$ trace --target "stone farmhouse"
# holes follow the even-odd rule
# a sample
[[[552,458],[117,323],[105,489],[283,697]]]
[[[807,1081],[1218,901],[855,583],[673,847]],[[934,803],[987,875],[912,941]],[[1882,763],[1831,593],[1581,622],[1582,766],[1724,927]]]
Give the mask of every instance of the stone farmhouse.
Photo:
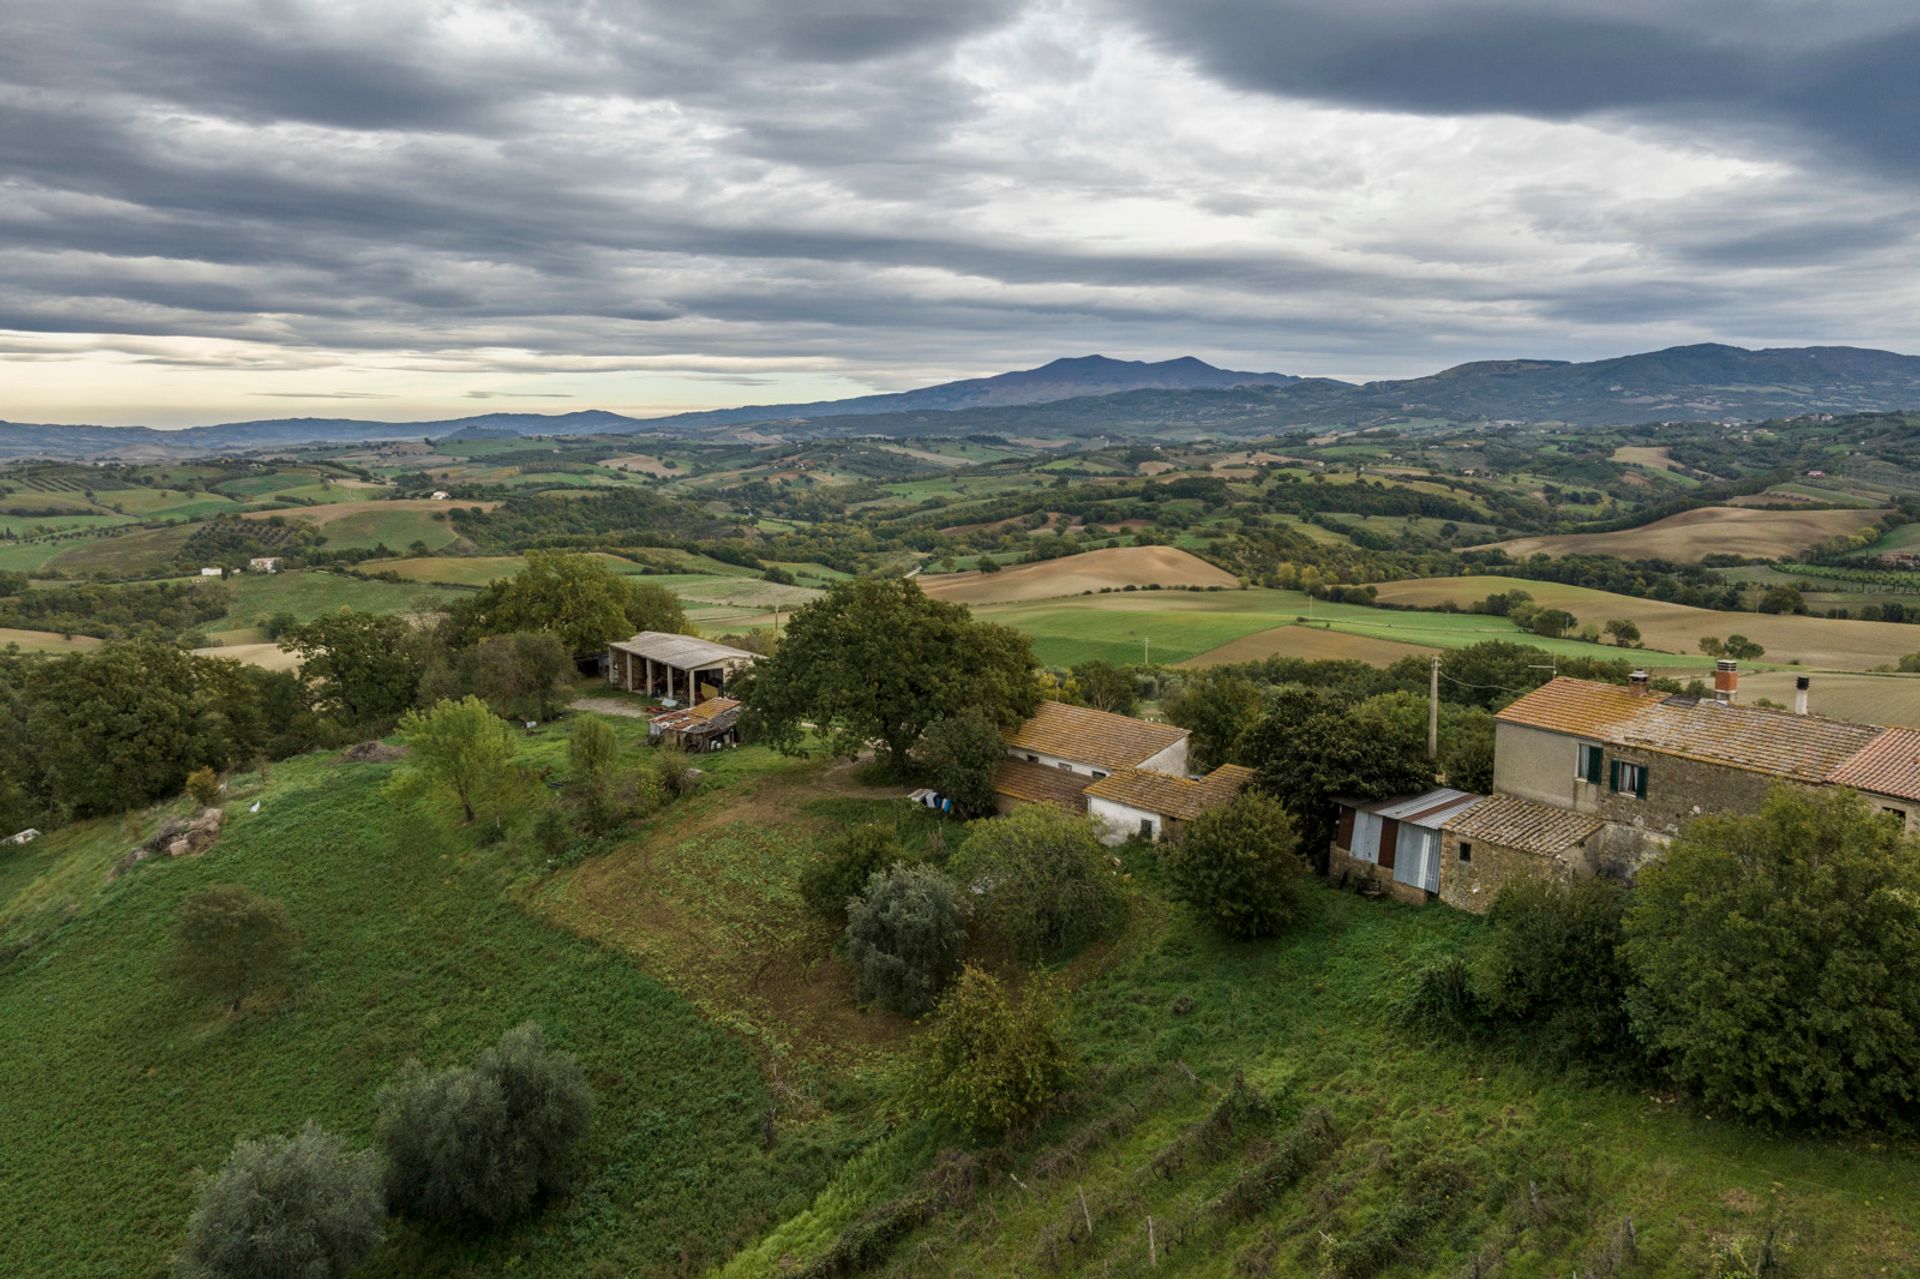
[[[1645,673],[1636,671],[1627,687],[1559,677],[1522,697],[1496,715],[1493,796],[1462,798],[1444,812],[1427,812],[1451,791],[1376,803],[1343,802],[1329,873],[1371,875],[1408,900],[1440,899],[1465,910],[1486,910],[1501,887],[1521,875],[1563,880],[1594,873],[1629,879],[1695,816],[1752,813],[1776,784],[1852,788],[1910,830],[1920,815],[1920,733],[1808,714],[1809,679],[1801,677],[1792,711],[1738,704],[1738,664],[1721,660],[1712,697],[1669,695],[1653,690]],[[1402,851],[1408,826],[1439,831],[1438,866],[1427,872],[1425,835],[1420,836],[1420,874],[1410,875]]]
[[[1250,769],[1226,764],[1203,777],[1191,777],[1188,770],[1188,730],[1056,701],[1043,701],[1032,718],[1006,732],[1007,756],[995,778],[1002,813],[1022,803],[1046,803],[1096,820],[1107,843],[1119,843],[1136,835],[1155,840],[1177,836],[1185,823],[1232,800],[1253,777]]]

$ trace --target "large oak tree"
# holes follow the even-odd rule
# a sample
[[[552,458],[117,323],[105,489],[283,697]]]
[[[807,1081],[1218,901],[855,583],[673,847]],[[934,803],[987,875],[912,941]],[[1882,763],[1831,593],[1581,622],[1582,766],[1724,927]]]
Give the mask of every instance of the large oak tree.
[[[823,735],[830,750],[850,758],[875,743],[898,770],[930,724],[977,706],[1004,728],[1031,716],[1038,702],[1037,667],[1027,639],[1010,628],[974,621],[965,606],[929,599],[912,580],[860,578],[836,584],[826,595],[796,611],[775,655],[758,662],[745,686],[749,727],[759,738],[790,754],[802,751],[809,725]]]

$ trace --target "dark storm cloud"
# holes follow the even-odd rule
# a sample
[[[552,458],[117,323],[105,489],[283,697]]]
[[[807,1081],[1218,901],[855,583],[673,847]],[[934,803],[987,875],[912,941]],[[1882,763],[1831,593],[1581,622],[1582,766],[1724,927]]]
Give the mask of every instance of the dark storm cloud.
[[[1913,172],[1920,169],[1911,98],[1920,27],[1893,5],[1821,9],[1823,26],[1783,1],[1650,3],[1189,0],[487,0],[438,7],[357,0],[68,0],[12,7],[0,46],[0,329],[76,337],[70,346],[0,345],[5,360],[73,359],[110,346],[140,365],[274,372],[348,367],[361,352],[427,371],[472,371],[471,398],[568,398],[563,392],[492,390],[482,378],[575,369],[640,374],[678,357],[687,380],[761,386],[759,372],[697,370],[699,361],[800,360],[884,382],[894,368],[984,370],[1104,347],[1129,356],[1241,351],[1250,364],[1401,362],[1554,349],[1660,325],[1695,336],[1853,337],[1796,330],[1840,261],[1858,278],[1906,279]],[[1233,115],[1248,97],[1217,86],[1259,90],[1258,105],[1304,101],[1437,116],[1509,115],[1660,133],[1717,160],[1730,147],[1782,170],[1679,195],[1557,178],[1485,192],[1428,174],[1439,219],[1404,216],[1429,190],[1390,191],[1365,153],[1400,127],[1371,123],[1316,152],[1281,130],[1252,165],[1233,147],[1271,118]],[[167,337],[251,344],[212,354],[152,349]],[[1466,236],[1481,209],[1534,251],[1523,259],[1506,236]],[[1521,166],[1557,159],[1534,140],[1496,161]],[[1137,83],[1158,114],[1126,118]],[[1745,280],[1768,275],[1764,303]]]
[[[1920,16],[1910,4],[1868,0],[1843,7],[1751,0],[1648,4],[1635,0],[1509,0],[1505,3],[1383,0],[1362,4],[1324,0],[1131,0],[1127,9],[1170,45],[1240,87],[1361,107],[1428,114],[1507,113],[1553,120],[1609,113],[1689,128],[1747,129],[1767,125],[1795,131],[1814,146],[1837,146],[1897,171],[1920,171],[1920,131],[1912,126],[1920,95],[1913,69],[1920,56]]]

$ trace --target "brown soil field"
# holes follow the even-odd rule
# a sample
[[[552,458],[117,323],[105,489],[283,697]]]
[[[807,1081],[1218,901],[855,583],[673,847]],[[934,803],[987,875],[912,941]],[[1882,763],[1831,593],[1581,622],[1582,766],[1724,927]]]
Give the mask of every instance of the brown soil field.
[[[1023,526],[1025,517],[1015,516],[995,521],[964,524],[946,527],[939,530],[943,535],[958,536],[981,530],[993,530]],[[1046,513],[1046,522],[1040,527],[1044,530],[1050,530],[1058,526],[1063,518],[1062,513],[1050,511]]]
[[[275,642],[237,644],[193,649],[194,656],[231,660],[275,671],[290,671],[296,669],[299,663],[298,655],[281,649]]]
[[[1173,463],[1165,461],[1143,461],[1136,465],[1137,473],[1144,476],[1155,476],[1167,473],[1176,469]]]
[[[1165,546],[1105,548],[1044,562],[1015,565],[992,575],[974,571],[944,575],[922,584],[928,596],[968,604],[1005,603],[1052,598],[1133,585],[1238,587],[1237,577],[1185,551]]]
[[[1920,727],[1920,675],[1836,673],[1813,674],[1809,694],[1810,713],[1855,721]],[[1763,697],[1779,705],[1792,707],[1796,674],[1791,671],[1768,671],[1742,674],[1738,693],[1742,701],[1750,702]]]
[[[1895,623],[1707,610],[1561,584],[1488,576],[1470,576],[1386,583],[1378,588],[1382,603],[1428,608],[1450,601],[1462,608],[1494,592],[1525,589],[1540,606],[1563,608],[1583,623],[1601,624],[1616,618],[1631,620],[1640,627],[1645,648],[1668,653],[1698,654],[1698,639],[1743,634],[1766,648],[1763,665],[1796,663],[1814,670],[1865,671],[1896,663],[1902,656],[1920,650],[1920,627]],[[1659,652],[1621,651],[1621,656],[1659,668]]]
[[[1657,558],[1678,561],[1696,561],[1712,553],[1782,559],[1829,538],[1858,531],[1876,522],[1880,512],[1870,509],[1801,511],[1718,506],[1687,511],[1635,529],[1607,533],[1554,535],[1523,538],[1497,544],[1511,556],[1524,557],[1543,552],[1551,556],[1579,553],[1609,555],[1627,560]]]
[[[1292,624],[1246,636],[1178,664],[1183,667],[1202,667],[1261,660],[1275,656],[1311,660],[1353,660],[1383,667],[1409,656],[1427,656],[1439,650],[1428,647],[1339,632],[1312,626]]]
[[[464,501],[456,499],[437,501],[430,499],[394,499],[344,502],[311,507],[293,507],[276,510],[247,512],[242,518],[265,519],[276,515],[291,519],[298,519],[322,526],[362,512],[434,511],[476,507],[483,510],[492,510],[500,504],[496,501]]]
[[[103,642],[96,637],[79,635],[68,638],[58,633],[51,632],[0,627],[0,650],[12,645],[17,645],[25,652],[73,652],[97,647]]]
[[[1625,464],[1636,465],[1658,470],[1675,471],[1682,469],[1671,457],[1668,449],[1664,447],[1640,446],[1618,446],[1613,452],[1611,460]]]

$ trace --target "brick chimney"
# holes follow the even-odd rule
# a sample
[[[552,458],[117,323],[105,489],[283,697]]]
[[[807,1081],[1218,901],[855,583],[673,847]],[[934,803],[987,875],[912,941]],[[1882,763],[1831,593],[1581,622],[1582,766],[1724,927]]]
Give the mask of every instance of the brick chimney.
[[[1810,683],[1810,677],[1805,675],[1796,676],[1793,710],[1796,715],[1808,715],[1808,707]]]
[[[1631,672],[1629,676],[1629,687],[1632,692],[1643,695],[1650,691],[1650,682],[1648,672],[1642,668]]]
[[[1716,661],[1714,677],[1714,696],[1716,701],[1726,705],[1736,701],[1738,685],[1738,668],[1736,659],[1722,658]]]

